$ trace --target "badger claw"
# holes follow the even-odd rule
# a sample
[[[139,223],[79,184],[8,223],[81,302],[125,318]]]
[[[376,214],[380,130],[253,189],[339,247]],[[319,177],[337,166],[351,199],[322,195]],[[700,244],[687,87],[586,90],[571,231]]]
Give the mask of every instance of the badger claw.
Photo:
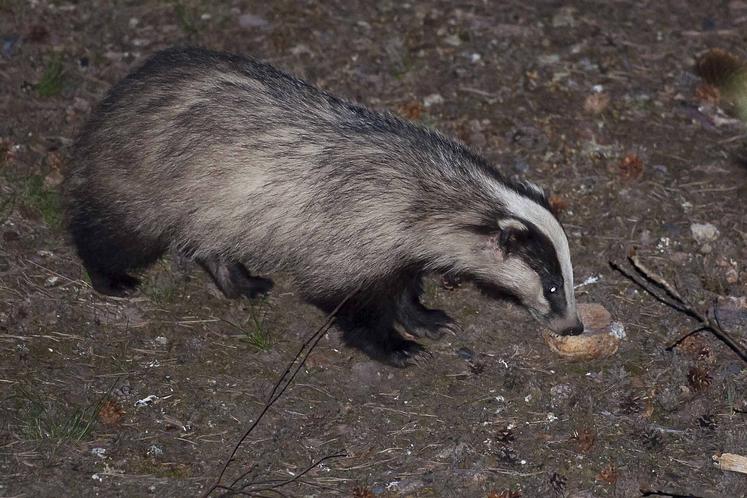
[[[439,310],[423,310],[415,316],[410,316],[401,321],[403,328],[409,333],[416,337],[426,337],[433,340],[439,340],[446,334],[458,335],[461,331],[461,327],[443,311]]]
[[[404,340],[399,344],[392,347],[387,357],[388,362],[392,365],[399,368],[404,368],[413,365],[422,367],[432,359],[433,355],[423,346],[413,341]]]

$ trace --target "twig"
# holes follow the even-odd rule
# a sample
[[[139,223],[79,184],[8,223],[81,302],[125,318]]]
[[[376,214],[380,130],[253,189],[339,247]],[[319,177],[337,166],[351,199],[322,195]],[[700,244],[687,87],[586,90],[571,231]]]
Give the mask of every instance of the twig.
[[[714,318],[700,312],[682,297],[676,289],[666,280],[643,265],[636,255],[631,255],[627,259],[633,267],[645,280],[641,281],[613,261],[609,261],[610,266],[652,296],[658,301],[698,321],[699,327],[676,340],[666,350],[670,350],[688,337],[699,331],[707,330],[723,342],[743,360],[747,363],[747,353],[741,345],[726,331],[722,327],[715,312],[716,306],[711,306],[714,310]],[[665,294],[667,298],[656,292],[646,283],[650,283]]]
[[[702,331],[707,330],[707,327],[701,326],[693,330],[684,334],[674,341],[668,346],[664,349],[667,351],[671,351],[687,338],[697,333]]]
[[[673,498],[703,498],[692,494],[680,494],[671,492],[656,490],[651,490],[641,489],[640,491],[642,497],[650,497],[655,496]]]
[[[343,452],[335,454],[328,455],[318,460],[307,467],[307,468],[291,479],[285,480],[269,486],[251,489],[251,492],[276,490],[275,489],[294,482],[300,479],[300,478],[325,461],[334,458],[339,458],[347,456],[347,454]],[[256,486],[264,483],[258,483],[250,483],[241,487],[242,490],[252,486]]]
[[[687,307],[685,301],[676,289],[662,277],[654,273],[641,263],[637,255],[634,254],[628,257],[629,262],[630,262],[639,274],[664,290],[669,296],[682,305]],[[698,315],[696,318],[700,318]]]
[[[635,277],[629,272],[624,269],[615,262],[613,261],[609,261],[610,266],[617,271],[630,280],[658,301],[676,310],[684,313],[685,312],[678,303],[673,303],[665,299],[656,293]]]
[[[280,398],[302,367],[311,352],[332,324],[339,310],[360,290],[360,285],[344,298],[327,317],[324,322],[303,344],[274,386],[264,407],[257,418],[238,441],[224,465],[215,483],[202,497],[208,498],[216,489],[225,489],[233,491],[233,487],[237,482],[245,477],[248,473],[243,474],[228,487],[221,485],[223,477],[228,468],[233,461],[237,451],[273,404]]]

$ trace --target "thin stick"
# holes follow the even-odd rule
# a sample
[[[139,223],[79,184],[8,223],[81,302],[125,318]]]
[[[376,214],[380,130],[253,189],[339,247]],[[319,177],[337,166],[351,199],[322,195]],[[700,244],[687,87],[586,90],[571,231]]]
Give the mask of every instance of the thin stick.
[[[333,322],[337,313],[347,302],[351,298],[362,288],[359,286],[345,297],[327,317],[324,323],[306,340],[293,359],[288,365],[283,374],[276,383],[264,407],[257,418],[239,440],[234,447],[229,457],[226,461],[215,483],[202,497],[206,498],[215,490],[219,487],[224,488],[220,484],[226,471],[232,462],[239,448],[254,429],[269,409],[279,398],[287,388],[305,362],[310,353]],[[294,365],[301,356],[305,349],[308,349],[292,374],[282,389],[278,392],[280,386],[292,370]],[[247,474],[242,474],[242,478],[246,475]]]
[[[640,281],[629,272],[613,261],[609,261],[609,264],[612,268],[620,273],[658,301],[678,311],[685,313],[687,312],[678,304],[670,302],[659,295],[649,288],[644,283]]]
[[[684,334],[674,341],[668,346],[664,349],[670,351],[676,347],[686,339],[691,336],[697,333],[708,329],[704,326],[701,326],[693,330]]]
[[[658,490],[640,489],[641,495],[643,497],[650,497],[655,496],[673,498],[703,498],[692,494],[680,494],[673,492],[664,491]]]
[[[650,282],[662,289],[681,306],[682,312],[700,321],[704,321],[704,317],[685,301],[676,289],[662,277],[654,273],[642,264],[637,256],[638,255],[632,255],[628,259],[637,272]]]
[[[346,457],[347,453],[342,452],[336,454],[328,455],[320,459],[313,463],[296,476],[291,479],[287,480],[262,488],[255,488],[251,490],[253,492],[270,490],[290,484],[300,479],[300,478],[325,461],[334,458]],[[242,490],[251,486],[256,486],[261,483],[250,483],[241,487]]]
[[[688,333],[666,349],[671,349],[687,337],[700,330],[708,330],[730,348],[743,360],[747,363],[747,351],[726,331],[722,328],[716,316],[715,320],[699,312],[676,291],[673,286],[660,276],[654,273],[643,265],[636,256],[630,256],[628,259],[637,272],[647,281],[665,292],[670,299],[665,299],[644,283],[635,278],[632,274],[613,261],[609,261],[610,266],[641,288],[660,302],[698,321],[700,328]]]

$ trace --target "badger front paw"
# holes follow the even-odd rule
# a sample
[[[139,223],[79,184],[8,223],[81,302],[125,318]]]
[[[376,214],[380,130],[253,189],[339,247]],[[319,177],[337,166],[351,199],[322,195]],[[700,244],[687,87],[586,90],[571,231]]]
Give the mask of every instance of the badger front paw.
[[[458,335],[461,331],[460,326],[444,312],[440,310],[421,309],[414,313],[410,313],[403,317],[400,322],[405,331],[414,336],[419,337],[426,337],[433,340],[441,339],[445,334]]]
[[[403,339],[400,343],[393,345],[384,360],[393,366],[400,368],[404,368],[412,365],[423,366],[432,359],[433,355],[424,347],[416,342]]]

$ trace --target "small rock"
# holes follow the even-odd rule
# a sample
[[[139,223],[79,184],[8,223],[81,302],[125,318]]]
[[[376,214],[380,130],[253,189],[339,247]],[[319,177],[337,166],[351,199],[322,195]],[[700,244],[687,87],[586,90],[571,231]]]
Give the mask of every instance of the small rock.
[[[167,345],[168,341],[169,340],[165,337],[163,336],[159,336],[154,339],[154,341],[157,343],[164,346]]]
[[[265,19],[259,16],[251,14],[244,14],[239,17],[239,26],[245,29],[256,28],[260,28],[268,26],[269,22]]]
[[[609,333],[614,337],[620,340],[626,339],[626,333],[624,325],[620,322],[615,321],[610,324],[609,329]]]
[[[662,164],[654,164],[653,168],[655,172],[661,175],[668,175],[669,171],[667,166]]]
[[[49,288],[54,287],[59,284],[60,280],[61,280],[60,277],[56,276],[51,276],[45,280],[45,284],[44,285]]]
[[[136,401],[135,406],[136,407],[143,407],[151,405],[156,402],[159,398],[155,395],[150,395],[140,400]]]
[[[147,455],[151,457],[156,458],[163,456],[164,452],[162,448],[161,448],[155,444],[152,444],[148,449],[146,453]]]
[[[444,42],[448,45],[455,47],[461,46],[462,42],[458,35],[457,34],[453,34],[448,36],[444,38]]]
[[[550,389],[551,405],[555,408],[561,406],[570,398],[573,393],[573,389],[571,385],[567,384],[559,384],[554,386]]]
[[[106,448],[99,447],[95,447],[91,449],[91,454],[100,458],[105,458],[106,456]]]
[[[448,446],[440,451],[435,457],[435,458],[443,460],[454,460],[460,458],[465,455],[471,452],[469,445],[463,442],[461,442],[452,446]]]
[[[552,19],[552,25],[554,28],[565,27],[574,27],[576,23],[574,15],[576,11],[576,9],[572,7],[563,7],[556,12]]]
[[[710,223],[701,224],[699,223],[693,223],[690,228],[693,237],[698,243],[703,244],[714,241],[718,238],[719,234],[717,227]]]
[[[428,108],[434,105],[441,104],[445,102],[444,97],[437,93],[435,93],[427,96],[423,99],[423,103],[424,107]]]
[[[462,347],[457,350],[457,355],[461,358],[465,360],[470,360],[474,358],[474,352],[470,349],[466,347]]]
[[[730,268],[726,271],[725,275],[725,279],[728,284],[733,285],[739,282],[739,272],[734,268]]]
[[[120,387],[113,390],[112,393],[115,397],[120,398],[124,398],[129,397],[132,393],[132,389],[130,385],[129,384],[125,384]]]
[[[2,50],[3,54],[6,58],[10,58],[13,54],[15,48],[20,38],[16,34],[11,36],[7,36],[3,38],[2,43]]]
[[[300,43],[293,47],[289,50],[292,55],[296,56],[303,55],[301,54],[313,55],[313,52],[306,44]]]
[[[648,246],[652,244],[653,242],[652,234],[650,230],[644,230],[641,232],[640,239],[640,244],[643,246]]]
[[[558,63],[560,60],[560,56],[557,54],[544,54],[539,56],[538,56],[537,60],[540,65],[552,65]]]

